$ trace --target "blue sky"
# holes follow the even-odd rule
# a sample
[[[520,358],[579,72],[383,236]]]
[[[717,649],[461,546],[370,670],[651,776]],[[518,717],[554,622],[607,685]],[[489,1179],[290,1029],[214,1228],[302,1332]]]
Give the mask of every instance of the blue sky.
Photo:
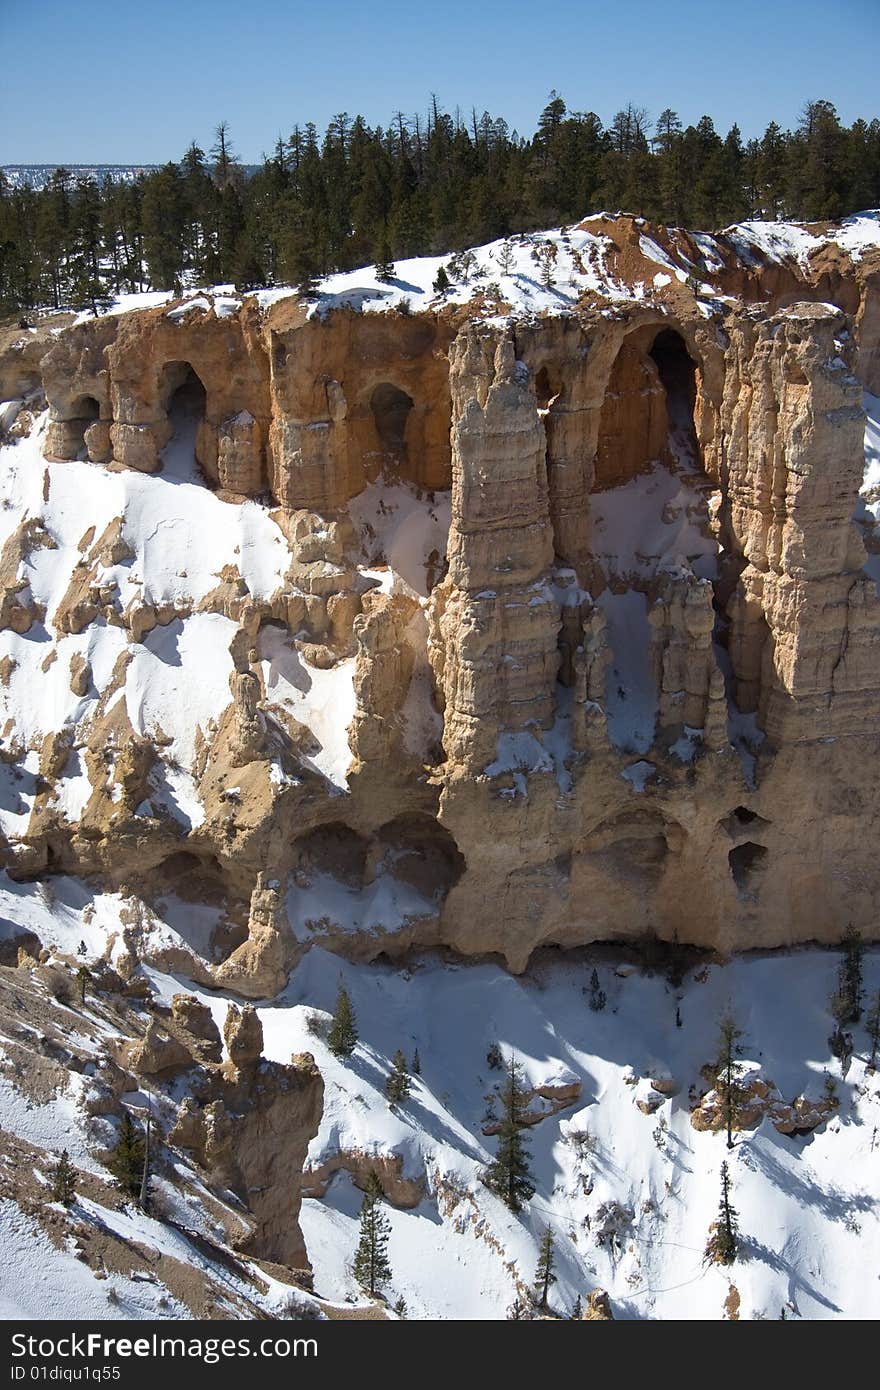
[[[394,109],[425,111],[432,91],[447,110],[488,109],[529,135],[552,87],[576,110],[595,110],[606,123],[630,99],[656,116],[666,105],[678,110],[686,124],[708,111],[722,130],[737,118],[746,136],[761,132],[771,118],[792,126],[804,101],[822,96],[834,102],[845,122],[880,114],[877,77],[880,0],[739,0],[721,7],[712,0],[549,0],[449,0],[440,6],[389,0],[380,4],[284,0],[163,0],[0,0],[0,51],[4,56],[0,95],[0,162],[159,162],[180,156],[192,138],[209,148],[217,120],[228,119],[238,156],[253,163],[296,123],[313,119],[321,130],[336,111],[361,112],[371,124],[387,124]]]

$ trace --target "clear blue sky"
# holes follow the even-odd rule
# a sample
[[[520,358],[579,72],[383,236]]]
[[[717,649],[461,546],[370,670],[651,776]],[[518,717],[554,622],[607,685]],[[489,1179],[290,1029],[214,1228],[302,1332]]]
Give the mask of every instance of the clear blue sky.
[[[877,53],[880,46],[880,0],[709,0],[503,0],[449,0],[444,4],[303,0],[32,0],[0,0],[0,163],[159,162],[179,158],[192,138],[209,148],[217,120],[228,119],[238,157],[253,163],[296,124],[313,119],[321,131],[335,112],[362,113],[371,124],[387,124],[393,110],[424,111],[433,90],[446,110],[487,109],[529,135],[552,87],[576,110],[595,110],[606,123],[627,100],[648,108],[652,117],[669,105],[688,123],[709,112],[722,130],[737,118],[746,136],[761,132],[771,118],[793,126],[804,100],[825,97],[836,104],[843,120],[880,115]]]

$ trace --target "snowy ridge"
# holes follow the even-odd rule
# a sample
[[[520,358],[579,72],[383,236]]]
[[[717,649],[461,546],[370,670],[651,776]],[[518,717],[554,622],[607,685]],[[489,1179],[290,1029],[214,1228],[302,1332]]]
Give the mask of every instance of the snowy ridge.
[[[660,268],[654,275],[630,285],[614,273],[616,246],[602,226],[620,214],[590,213],[580,225],[514,235],[468,249],[464,253],[403,259],[394,264],[389,280],[379,280],[376,265],[330,274],[316,281],[308,315],[321,317],[337,307],[369,312],[438,310],[445,305],[463,305],[480,301],[480,313],[491,318],[570,312],[585,293],[592,292],[612,302],[644,300],[695,275],[697,295],[711,300],[719,295],[712,278],[723,270],[731,252],[745,269],[790,262],[806,275],[812,254],[833,243],[858,263],[866,253],[880,249],[880,210],[871,208],[817,231],[822,225],[752,220],[730,226],[719,233],[689,232],[703,263],[697,265],[677,247],[674,257],[645,232],[638,237],[641,254]],[[194,286],[167,313],[173,319],[213,311],[218,318],[236,312],[242,301],[231,284],[208,287]],[[169,291],[119,295],[106,312],[119,313],[162,305],[172,300]],[[263,310],[297,293],[293,286],[276,286],[254,292]],[[439,293],[434,287],[441,267],[450,279],[449,287]],[[91,315],[87,310],[75,322],[85,322]],[[636,218],[636,226],[647,226],[645,219]]]

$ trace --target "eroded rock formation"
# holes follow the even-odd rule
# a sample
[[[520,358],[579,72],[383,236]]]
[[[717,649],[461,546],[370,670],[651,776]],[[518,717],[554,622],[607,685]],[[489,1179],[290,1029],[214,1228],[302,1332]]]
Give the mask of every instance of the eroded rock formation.
[[[76,324],[54,339],[40,366],[51,417],[40,444],[49,463],[0,551],[1,677],[11,703],[22,669],[21,635],[44,630],[77,705],[50,728],[9,715],[0,756],[22,776],[4,857],[12,873],[91,872],[147,901],[171,890],[218,909],[209,941],[169,940],[136,924],[137,952],[254,999],[281,990],[292,962],[315,941],[361,958],[442,943],[469,955],[495,951],[519,971],[537,946],[651,935],[726,949],[837,939],[848,922],[875,936],[880,875],[870,848],[877,819],[875,707],[880,683],[880,603],[855,512],[863,470],[862,388],[879,389],[880,251],[854,256],[818,236],[808,261],[748,257],[734,232],[710,241],[620,218],[586,222],[611,279],[563,312],[500,313],[498,296],[410,312],[310,311],[296,297],[218,305],[206,297]],[[137,530],[134,487],[73,546],[64,584],[41,586],[42,551],[58,545],[56,503],[66,461],[111,479],[162,470],[137,486],[160,489],[177,451],[189,449],[240,536],[207,566],[168,542],[161,586],[149,571],[163,516]],[[205,644],[186,679],[214,681],[214,706],[179,733],[147,713],[151,663],[182,664],[192,632]],[[167,525],[186,534],[169,489]]]

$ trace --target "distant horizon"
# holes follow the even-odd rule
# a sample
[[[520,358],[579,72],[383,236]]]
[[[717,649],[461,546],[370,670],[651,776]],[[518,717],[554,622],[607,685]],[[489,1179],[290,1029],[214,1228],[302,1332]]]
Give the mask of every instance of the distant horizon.
[[[0,41],[14,57],[0,90],[0,165],[161,164],[178,161],[193,140],[208,151],[218,121],[228,120],[236,154],[243,164],[259,164],[292,129],[311,120],[322,133],[336,113],[361,114],[371,127],[390,125],[396,111],[425,113],[434,92],[442,109],[468,118],[473,104],[529,138],[552,89],[560,93],[570,110],[595,112],[606,127],[627,103],[648,109],[652,127],[662,109],[675,108],[686,126],[709,114],[722,135],[736,122],[746,140],[761,135],[771,119],[792,130],[804,103],[822,98],[834,103],[844,125],[880,114],[875,68],[877,0],[838,0],[830,24],[825,0],[740,0],[735,15],[707,13],[704,0],[680,0],[670,14],[659,14],[654,0],[630,0],[624,20],[602,0],[558,0],[538,15],[526,0],[448,1],[442,15],[415,12],[400,0],[386,0],[381,9],[343,0],[330,10],[294,0],[254,0],[243,23],[238,0],[154,0],[148,10],[135,0],[90,0],[87,7],[70,6],[69,0],[40,0],[40,41],[34,42],[32,11],[7,5],[0,14]]]

